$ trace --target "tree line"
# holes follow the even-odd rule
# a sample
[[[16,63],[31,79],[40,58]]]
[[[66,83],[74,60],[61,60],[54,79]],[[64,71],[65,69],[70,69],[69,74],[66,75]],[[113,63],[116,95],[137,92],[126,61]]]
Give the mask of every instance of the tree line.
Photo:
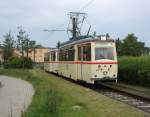
[[[128,34],[124,39],[120,40],[119,38],[115,40],[116,42],[116,47],[118,56],[136,56],[149,55],[150,53],[150,47],[146,47],[144,42],[138,41],[138,38],[132,33],[130,34]]]
[[[4,40],[0,45],[0,48],[3,50],[3,54],[4,62],[9,60],[13,55],[14,49],[17,49],[21,54],[21,58],[24,58],[25,57],[25,53],[26,53],[26,57],[28,58],[29,50],[34,51],[35,54],[35,48],[43,47],[41,46],[43,45],[38,45],[37,46],[36,41],[30,39],[29,35],[27,34],[25,30],[24,30],[20,27],[18,27],[18,34],[16,36],[17,39],[15,41],[14,35],[13,37],[10,31],[3,36]]]
[[[2,48],[4,63],[4,67],[9,68],[9,67],[14,68],[32,68],[32,65],[33,61],[28,57],[29,53],[29,51],[33,51],[34,53],[34,63],[35,61],[35,49],[38,48],[42,47],[41,45],[37,45],[36,42],[36,41],[30,39],[29,35],[27,34],[25,30],[22,29],[22,27],[18,27],[18,34],[16,36],[17,39],[15,39],[12,35],[10,31],[3,36],[4,40],[0,45],[1,50]],[[17,50],[21,55],[20,59],[19,57],[14,57],[13,55],[15,50]]]

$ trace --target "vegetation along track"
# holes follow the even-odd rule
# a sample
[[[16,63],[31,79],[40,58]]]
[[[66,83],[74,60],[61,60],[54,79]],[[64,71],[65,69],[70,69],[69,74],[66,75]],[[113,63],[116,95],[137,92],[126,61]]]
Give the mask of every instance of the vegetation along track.
[[[92,85],[93,84],[88,84],[84,82],[75,82],[74,80],[66,78],[63,77],[63,78],[75,83],[80,85],[91,89],[102,94],[118,101],[122,102],[131,106],[139,109],[140,110],[141,110],[150,114],[150,99],[148,98],[147,98],[137,95],[132,94],[128,92],[125,92],[121,90],[112,88],[109,86],[105,85],[105,83],[99,83]]]

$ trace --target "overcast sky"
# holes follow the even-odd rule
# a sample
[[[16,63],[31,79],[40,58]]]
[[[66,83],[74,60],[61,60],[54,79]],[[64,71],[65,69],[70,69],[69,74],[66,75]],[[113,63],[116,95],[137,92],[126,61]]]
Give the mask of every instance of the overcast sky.
[[[71,11],[78,11],[91,0],[0,0],[0,41],[3,41],[3,35],[10,30],[14,36],[16,35],[18,26],[22,26],[27,32],[32,40],[36,40],[38,43],[48,47],[55,47],[57,41],[67,41],[68,37],[66,32],[43,32],[42,30],[46,28],[49,29],[56,29],[54,28],[62,29],[66,29],[68,22],[68,18],[67,13]],[[114,38],[118,37],[123,38],[129,33],[134,33],[138,37],[140,41],[144,41],[148,47],[150,44],[150,0],[94,0],[83,12],[88,13],[88,21],[92,26],[91,34],[95,31],[99,34],[104,34],[108,33]]]

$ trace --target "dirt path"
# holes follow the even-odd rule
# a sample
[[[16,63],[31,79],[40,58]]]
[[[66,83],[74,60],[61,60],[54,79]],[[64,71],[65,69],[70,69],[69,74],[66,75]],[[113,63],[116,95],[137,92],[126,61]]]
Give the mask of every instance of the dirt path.
[[[27,83],[27,82],[22,80],[9,77],[4,76],[0,76],[0,82],[2,82],[2,87],[0,89],[0,117],[19,117],[21,116],[21,112],[25,110],[29,105],[31,103],[32,97],[34,93],[34,90],[31,84]]]

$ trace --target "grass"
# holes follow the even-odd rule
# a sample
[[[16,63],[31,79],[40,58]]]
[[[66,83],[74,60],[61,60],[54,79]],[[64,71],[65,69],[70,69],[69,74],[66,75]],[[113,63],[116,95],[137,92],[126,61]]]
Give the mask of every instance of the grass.
[[[145,113],[138,111],[134,108],[127,106],[129,105],[123,104],[121,103],[104,96],[89,89],[80,86],[50,74],[46,73],[41,70],[11,70],[13,69],[6,70],[0,69],[0,74],[16,77],[20,78],[29,82],[33,85],[35,90],[35,94],[34,96],[31,104],[27,110],[24,115],[24,117],[149,117]]]

